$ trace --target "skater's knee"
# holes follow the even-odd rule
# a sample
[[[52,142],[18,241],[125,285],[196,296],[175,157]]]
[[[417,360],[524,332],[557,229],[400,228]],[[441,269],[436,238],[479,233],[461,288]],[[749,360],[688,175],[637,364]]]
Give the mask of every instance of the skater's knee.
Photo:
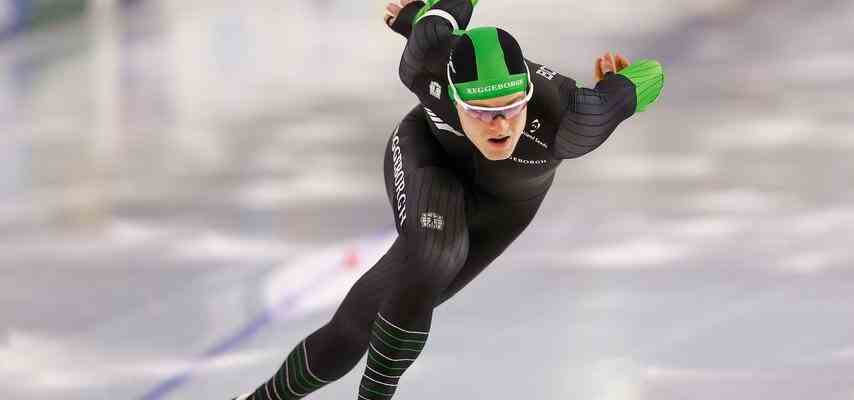
[[[337,342],[342,346],[355,351],[360,351],[365,349],[370,339],[370,329],[372,320],[367,321],[352,315],[337,315],[323,327],[328,333],[328,337]]]

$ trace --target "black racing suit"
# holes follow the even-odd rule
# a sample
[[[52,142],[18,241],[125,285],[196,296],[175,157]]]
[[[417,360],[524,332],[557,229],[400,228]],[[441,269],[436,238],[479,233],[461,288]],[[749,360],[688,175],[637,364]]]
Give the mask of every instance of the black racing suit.
[[[420,216],[429,210],[413,210],[412,205],[423,201],[420,196],[442,197],[446,194],[434,190],[428,193],[413,192],[409,177],[429,167],[452,175],[458,182],[465,201],[465,215],[469,246],[469,257],[439,299],[444,301],[460,289],[507,247],[531,220],[554,179],[556,169],[562,160],[579,157],[599,147],[611,134],[619,123],[633,114],[636,106],[635,85],[623,75],[609,73],[592,89],[578,88],[575,81],[526,58],[534,87],[534,95],[528,105],[527,119],[523,133],[510,159],[495,161],[487,160],[463,133],[456,109],[448,97],[446,67],[450,53],[458,36],[452,35],[452,23],[438,16],[427,16],[412,28],[413,13],[424,3],[416,2],[405,7],[391,28],[409,38],[398,67],[400,79],[421,101],[401,122],[388,143],[385,165],[386,187],[393,209],[398,232],[405,237],[413,229],[420,230]],[[433,7],[453,15],[462,30],[467,26],[473,8],[468,0],[442,0]]]
[[[554,179],[555,170],[562,160],[579,157],[599,147],[621,122],[636,112],[635,86],[628,78],[609,72],[593,89],[577,88],[575,81],[539,64],[527,60],[535,92],[529,104],[524,132],[509,160],[488,161],[463,133],[455,107],[449,102],[445,69],[455,39],[451,22],[440,16],[428,15],[412,27],[413,15],[424,4],[416,1],[404,8],[391,28],[409,38],[398,68],[401,80],[421,101],[396,126],[385,152],[384,176],[398,237],[386,254],[353,286],[330,321],[297,345],[276,375],[252,394],[255,400],[298,398],[344,375],[355,366],[369,349],[368,365],[359,390],[359,399],[390,398],[397,383],[393,369],[405,370],[418,353],[390,345],[395,335],[376,337],[378,330],[386,332],[400,326],[398,337],[423,338],[416,333],[429,331],[433,309],[456,293],[504,251],[532,220]],[[468,25],[473,7],[469,0],[441,0],[433,7],[452,16],[462,30]],[[371,364],[375,359],[399,366],[378,372],[383,364]],[[380,324],[378,314],[388,321]],[[301,387],[294,383],[303,378]]]

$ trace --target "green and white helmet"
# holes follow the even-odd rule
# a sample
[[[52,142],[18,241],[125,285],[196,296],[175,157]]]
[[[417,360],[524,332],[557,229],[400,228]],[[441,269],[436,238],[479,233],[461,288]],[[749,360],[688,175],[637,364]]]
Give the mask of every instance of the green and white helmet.
[[[460,37],[451,53],[448,69],[450,98],[454,100],[453,89],[455,89],[460,99],[464,101],[489,99],[528,91],[530,83],[529,71],[518,42],[507,32],[497,27],[479,27],[463,31],[459,30],[453,33]]]

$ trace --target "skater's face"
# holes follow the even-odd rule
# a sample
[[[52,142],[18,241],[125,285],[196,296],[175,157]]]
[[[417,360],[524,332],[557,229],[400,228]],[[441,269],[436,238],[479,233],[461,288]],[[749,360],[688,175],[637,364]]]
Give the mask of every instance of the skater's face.
[[[489,122],[476,118],[468,114],[458,102],[456,106],[464,133],[475,146],[487,159],[495,161],[510,158],[521,136],[525,125],[527,114],[527,106],[515,116],[508,118],[502,115],[497,116]],[[485,107],[499,107],[508,105],[525,98],[525,93],[517,93],[509,95],[485,100],[473,100],[466,102],[471,105]]]

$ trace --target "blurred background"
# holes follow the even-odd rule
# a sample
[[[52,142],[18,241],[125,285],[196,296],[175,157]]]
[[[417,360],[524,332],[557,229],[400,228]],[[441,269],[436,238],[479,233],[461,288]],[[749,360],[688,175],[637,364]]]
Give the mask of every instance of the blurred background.
[[[417,101],[396,78],[404,40],[381,23],[385,2],[341,0],[1,0],[0,15],[0,398],[14,399],[227,399],[250,390],[272,375],[295,343],[328,320],[351,284],[383,254],[395,233],[382,181],[382,155],[394,125]],[[854,2],[745,0],[576,2],[485,0],[479,4],[471,25],[498,25],[513,33],[531,58],[591,86],[595,57],[610,48],[634,59],[655,58],[665,66],[667,79],[661,99],[647,111],[624,122],[604,146],[584,158],[564,162],[549,196],[529,229],[479,278],[436,312],[428,348],[403,378],[396,399],[674,400],[679,399],[854,399],[854,160],[854,104],[846,90],[854,90]],[[312,400],[354,398],[364,362],[343,379],[308,397]]]

